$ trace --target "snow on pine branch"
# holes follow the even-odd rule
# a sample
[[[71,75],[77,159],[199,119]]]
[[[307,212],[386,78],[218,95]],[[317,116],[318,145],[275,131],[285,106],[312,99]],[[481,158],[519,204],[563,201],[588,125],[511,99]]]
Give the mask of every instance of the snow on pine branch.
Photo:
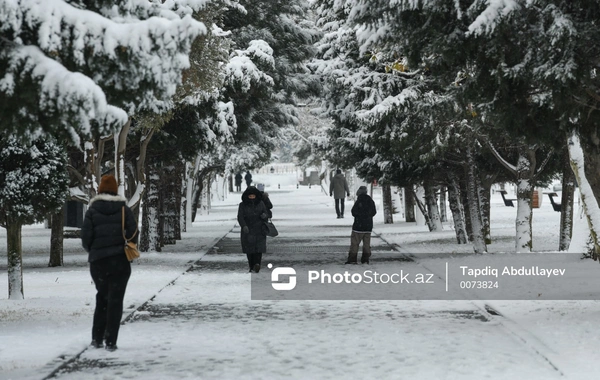
[[[377,123],[386,116],[392,113],[397,113],[408,108],[411,102],[418,100],[421,96],[421,92],[414,87],[410,87],[402,90],[399,94],[393,96],[389,96],[384,99],[381,102],[370,109],[358,112],[357,116],[361,120],[370,124],[375,124]]]
[[[85,136],[90,134],[90,119],[95,119],[106,125],[124,124],[127,120],[127,114],[121,109],[108,104],[104,92],[92,79],[80,73],[70,71],[54,60],[49,58],[38,48],[34,46],[18,46],[10,51],[7,74],[0,81],[0,91],[10,95],[19,90],[15,85],[15,81],[27,76],[40,83],[40,110],[51,113],[61,110],[66,110],[77,118],[81,131]]]
[[[202,10],[208,4],[214,0],[166,0],[163,2],[159,1],[139,0],[130,0],[126,1],[120,1],[118,5],[113,5],[109,8],[100,10],[102,14],[114,20],[119,20],[124,21],[139,18],[148,18],[154,16],[162,17],[170,20],[177,19],[186,15],[191,15],[195,12]]]
[[[61,0],[22,0],[3,3],[0,9],[0,30],[13,33],[16,44],[24,43],[38,45],[49,57],[60,56],[57,62],[63,59],[61,52],[66,50],[72,57],[73,63],[84,70],[94,68],[93,79],[97,84],[121,91],[135,91],[147,86],[146,83],[154,83],[156,87],[138,93],[136,101],[121,105],[127,107],[129,112],[134,112],[136,107],[147,107],[153,109],[162,104],[161,99],[169,98],[174,94],[181,77],[181,71],[189,66],[188,53],[192,42],[198,35],[207,33],[206,25],[195,20],[189,15],[179,18],[169,19],[154,17],[144,20],[131,19],[127,22],[116,22],[95,12],[77,8]],[[113,65],[111,70],[100,70],[103,61]],[[193,1],[195,7],[206,1]],[[123,60],[122,53],[127,53],[128,59]],[[31,30],[35,33],[32,39]]]
[[[471,6],[472,10],[477,5],[484,2],[488,5],[475,19],[468,29],[470,33],[476,35],[492,33],[503,17],[504,18],[514,11],[518,11],[521,7],[516,0],[479,0],[474,2]]]
[[[263,82],[272,86],[274,83],[273,78],[262,71],[258,68],[251,58],[254,58],[263,63],[271,67],[274,63],[272,48],[265,42],[261,40],[254,40],[250,42],[247,50],[238,50],[234,53],[238,55],[232,57],[227,64],[225,70],[225,83],[233,86],[237,86],[244,92],[248,92],[254,84]]]
[[[179,50],[178,41],[191,40],[200,34],[205,34],[207,30],[204,24],[193,19],[189,16],[173,20],[167,20],[155,17],[140,21],[129,23],[119,23],[93,12],[73,7],[61,0],[22,0],[18,2],[5,3],[3,10],[0,14],[0,22],[13,25],[16,36],[27,30],[22,30],[23,23],[37,32],[37,41],[41,49],[45,51],[57,51],[72,43],[79,64],[84,64],[83,48],[91,48],[95,54],[102,53],[114,59],[117,48],[128,48],[133,54],[144,53],[150,53],[152,49],[161,49],[167,52]]]

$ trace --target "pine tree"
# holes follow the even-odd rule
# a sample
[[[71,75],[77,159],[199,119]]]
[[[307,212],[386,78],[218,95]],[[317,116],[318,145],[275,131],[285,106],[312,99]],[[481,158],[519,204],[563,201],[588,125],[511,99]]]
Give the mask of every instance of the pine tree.
[[[192,19],[190,13],[208,1],[201,0],[161,3],[136,0],[105,1],[59,0],[43,2],[33,0],[3,1],[0,5],[0,116],[3,130],[32,138],[47,133],[78,144],[82,140],[86,141],[97,134],[104,135],[125,124],[128,114],[141,107],[160,109],[168,106],[169,97],[174,94],[182,70],[189,66],[187,55],[194,38],[207,30],[204,25]]]
[[[28,143],[22,143],[13,137],[2,134],[0,138],[0,226],[7,228],[7,240],[9,295],[9,299],[23,299],[24,295],[22,273],[22,258],[21,227],[25,225],[44,220],[48,214],[61,207],[65,201],[68,191],[68,180],[66,155],[60,146],[48,139],[38,139]]]
[[[294,108],[297,100],[314,91],[318,87],[306,66],[307,60],[312,57],[316,32],[307,18],[307,3],[300,0],[282,1],[261,0],[257,1],[239,0],[244,9],[233,9],[225,14],[223,20],[223,29],[230,32],[234,50],[228,66],[231,74],[244,70],[249,73],[255,71],[254,79],[247,75],[249,79],[257,81],[250,88],[235,79],[237,75],[228,75],[235,80],[227,82],[223,93],[224,99],[232,101],[237,122],[236,141],[240,142],[244,149],[252,149],[251,155],[242,151],[242,147],[232,154],[239,166],[233,167],[256,167],[270,161],[272,151],[277,144],[280,129],[298,122]],[[249,59],[256,68],[250,66]]]

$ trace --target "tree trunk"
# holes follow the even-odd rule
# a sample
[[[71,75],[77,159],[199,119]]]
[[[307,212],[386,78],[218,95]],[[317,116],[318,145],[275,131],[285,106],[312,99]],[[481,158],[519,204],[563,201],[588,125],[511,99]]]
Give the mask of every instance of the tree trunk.
[[[561,209],[559,244],[559,251],[568,251],[570,246],[573,228],[575,181],[575,176],[571,167],[567,151],[563,156],[562,186]]]
[[[8,298],[12,300],[20,300],[24,299],[23,281],[22,262],[22,255],[21,224],[19,223],[8,220],[6,228],[7,232],[7,247],[8,269]]]
[[[213,168],[209,167],[205,167],[199,171],[197,171],[193,193],[192,200],[192,221],[194,221],[197,213],[197,209],[201,206],[201,196],[203,195],[205,186],[205,178],[210,172]]]
[[[439,206],[440,214],[440,218],[441,222],[447,222],[448,220],[447,216],[446,203],[446,194],[447,188],[443,185],[440,189]]]
[[[187,232],[187,209],[188,199],[187,195],[188,181],[187,176],[188,178],[188,164],[187,162],[183,164],[183,171],[181,177],[180,209],[179,207],[180,213],[179,219],[180,221],[180,232]]]
[[[531,205],[534,187],[534,173],[536,165],[535,150],[525,145],[521,145],[518,150],[519,154],[516,168],[517,172],[517,207],[516,230],[516,239],[515,243],[516,249],[516,253],[527,252],[531,252],[532,248],[532,224],[533,210]]]
[[[449,206],[453,217],[454,227],[458,245],[459,244],[466,244],[468,241],[468,235],[466,229],[464,212],[464,208],[461,200],[460,193],[460,189],[456,180],[454,178],[448,187]]]
[[[600,208],[595,194],[600,194],[600,180],[598,175],[594,173],[600,163],[600,153],[595,145],[583,145],[580,140],[577,132],[573,131],[570,136],[568,145],[569,151],[570,163],[580,188],[581,199],[588,224],[594,248],[593,258],[597,261],[600,250],[599,240],[600,228]]]
[[[152,128],[148,128],[140,141],[140,151],[135,163],[135,190],[128,203],[137,219],[139,212],[140,201],[144,198],[144,194],[146,190],[147,183],[146,182],[146,162],[148,146],[156,129]]]
[[[393,224],[393,214],[392,193],[391,186],[388,182],[382,185],[383,204],[384,220],[384,224]]]
[[[480,203],[480,207],[482,211],[482,221],[484,236],[485,241],[488,245],[492,243],[491,235],[490,214],[491,205],[490,204],[491,183],[489,183],[479,180],[478,192]]]
[[[89,199],[92,199],[97,194],[98,180],[96,172],[95,173],[96,165],[95,161],[96,159],[96,150],[95,145],[93,141],[89,141],[84,144],[85,170],[84,177],[85,181],[84,186],[87,191]]]
[[[65,209],[64,205],[52,215],[51,220],[51,238],[50,255],[48,267],[52,267],[63,266],[63,250],[64,228],[64,215]]]
[[[425,201],[427,206],[427,212],[430,222],[431,226],[430,231],[441,231],[443,228],[439,211],[438,207],[438,203],[436,197],[436,189],[429,181],[425,181],[424,184],[425,197]]]
[[[176,203],[176,207],[174,208],[175,218],[173,221],[174,229],[174,234],[175,240],[181,240],[181,224],[182,214],[181,212],[182,204],[185,199],[182,195],[183,188],[183,184],[185,168],[185,163],[182,158],[181,160],[175,162],[174,180],[174,184],[175,192],[173,195],[175,198]]]
[[[404,190],[405,212],[405,221],[408,222],[416,222],[415,211],[415,203],[413,195],[412,186],[410,188],[405,186]]]
[[[206,175],[205,192],[203,198],[207,213],[208,214],[210,213],[212,196],[212,188],[213,178],[214,176],[212,172],[209,172],[207,176]]]
[[[484,237],[483,226],[481,219],[481,207],[479,202],[478,191],[477,170],[476,165],[471,148],[469,146],[467,149],[467,184],[466,182],[467,192],[468,206],[472,229],[473,235],[473,245],[475,253],[487,253],[487,248]]]
[[[471,221],[471,214],[469,209],[468,196],[467,181],[464,179],[460,179],[456,182],[459,187],[459,193],[461,204],[463,205],[465,218],[465,228],[467,233],[467,237],[469,242],[473,242],[474,238],[473,229]]]
[[[162,200],[160,218],[162,222],[162,246],[176,244],[175,231],[175,225],[178,224],[178,219],[177,214],[179,193],[177,183],[176,171],[174,165],[162,166],[161,179],[160,194],[159,198]]]
[[[147,188],[144,194],[144,198],[142,210],[142,227],[139,247],[140,251],[145,252],[152,251],[157,252],[161,251],[160,239],[161,237],[160,233],[161,229],[159,217],[160,205],[160,192],[159,194],[160,178],[157,163],[153,162],[148,164],[146,168],[147,172],[146,178],[147,180]]]
[[[204,177],[199,174],[197,179],[195,180],[196,184],[195,188],[193,192],[192,201],[192,222],[195,221],[196,215],[197,215],[197,211],[200,206],[200,199],[203,192],[204,186]]]
[[[433,231],[433,227],[428,213],[425,206],[415,191],[411,190],[410,189],[410,193],[416,205],[419,209],[424,217],[427,226],[429,230],[429,231]]]
[[[127,137],[131,124],[131,117],[128,120],[114,136],[115,151],[114,164],[114,174],[117,180],[118,186],[118,193],[123,196],[125,196],[125,156],[127,144]]]

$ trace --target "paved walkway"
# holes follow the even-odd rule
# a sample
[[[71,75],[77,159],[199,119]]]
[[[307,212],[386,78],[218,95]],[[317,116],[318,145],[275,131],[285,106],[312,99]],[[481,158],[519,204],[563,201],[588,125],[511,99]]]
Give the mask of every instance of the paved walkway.
[[[488,313],[468,301],[254,301],[250,299],[250,276],[271,276],[265,264],[272,263],[278,266],[339,268],[343,270],[349,244],[351,218],[336,219],[332,200],[316,190],[290,203],[285,191],[273,192],[274,214],[280,236],[269,240],[268,251],[263,257],[263,271],[255,275],[248,274],[245,256],[240,252],[239,227],[235,227],[207,254],[192,265],[190,269],[136,311],[122,328],[118,351],[111,353],[100,350],[87,349],[51,377],[61,379],[113,379],[128,378],[159,379],[331,379],[354,378],[403,379],[552,379],[560,377],[560,372],[512,335]],[[407,257],[376,234],[372,238],[373,255],[371,269],[407,265]]]

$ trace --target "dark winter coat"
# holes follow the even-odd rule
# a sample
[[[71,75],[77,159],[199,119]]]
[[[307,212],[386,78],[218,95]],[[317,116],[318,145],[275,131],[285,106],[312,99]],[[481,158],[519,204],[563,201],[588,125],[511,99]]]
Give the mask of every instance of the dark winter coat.
[[[237,173],[239,174],[236,174],[235,179],[235,185],[237,186],[241,186],[243,177],[242,177],[241,173]]]
[[[247,184],[247,186],[251,186],[250,185],[252,182],[252,175],[248,172],[244,177],[245,180]]]
[[[261,191],[251,186],[246,189],[242,195],[242,201],[239,205],[237,219],[242,230],[240,235],[242,248],[243,253],[262,253],[266,252],[266,237],[268,230],[266,223],[268,216],[266,207],[262,199]],[[248,195],[253,192],[257,197],[253,200],[249,200]],[[243,232],[245,225],[250,229],[248,233]]]
[[[375,204],[371,197],[367,194],[360,194],[357,199],[352,208],[351,212],[355,219],[352,228],[353,231],[360,232],[371,232],[373,228],[373,218],[377,213]]]
[[[340,173],[333,176],[331,181],[330,188],[330,195],[334,194],[333,195],[334,199],[341,199],[345,198],[345,195],[349,195],[349,190],[347,182],[345,176]]]
[[[120,195],[100,194],[90,201],[84,220],[81,231],[82,243],[83,248],[89,253],[88,261],[91,262],[111,256],[124,255],[124,246],[125,242],[122,231],[122,207],[125,206],[125,217],[126,237],[129,238],[135,233],[137,226],[133,213],[130,208],[126,206],[126,199]],[[133,241],[137,243],[139,232],[134,237]]]

